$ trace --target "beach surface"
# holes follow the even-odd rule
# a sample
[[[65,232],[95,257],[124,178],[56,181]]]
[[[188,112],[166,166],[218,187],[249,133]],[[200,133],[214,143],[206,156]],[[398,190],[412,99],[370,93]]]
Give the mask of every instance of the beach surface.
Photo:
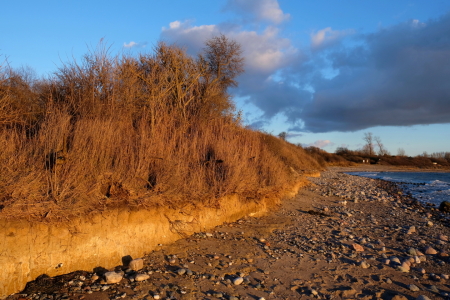
[[[365,166],[356,168],[330,168],[317,178],[310,178],[311,185],[301,190],[296,197],[286,200],[269,215],[259,218],[247,217],[236,222],[224,224],[208,232],[197,233],[169,245],[161,245],[159,250],[151,252],[146,257],[124,259],[124,265],[107,270],[100,267],[93,270],[81,271],[53,278],[42,276],[30,283],[21,294],[11,295],[9,299],[57,300],[62,299],[232,299],[415,299],[447,299],[450,294],[450,262],[448,254],[448,241],[450,234],[448,217],[435,207],[423,205],[409,198],[394,184],[372,179],[347,175],[340,172],[361,171],[382,168],[386,171],[399,169],[382,166]]]

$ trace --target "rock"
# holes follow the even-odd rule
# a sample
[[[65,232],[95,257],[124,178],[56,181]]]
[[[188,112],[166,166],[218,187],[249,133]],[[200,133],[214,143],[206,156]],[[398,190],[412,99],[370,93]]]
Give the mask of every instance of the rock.
[[[416,232],[416,230],[415,226],[410,226],[407,232],[407,234],[411,234]]]
[[[447,257],[450,255],[446,252],[442,251],[438,253],[438,256],[441,257]]]
[[[365,269],[369,268],[370,266],[370,264],[369,264],[364,261],[363,260],[360,264],[361,267]]]
[[[439,291],[437,287],[433,285],[431,285],[429,289],[430,289],[430,291],[437,293],[439,293]]]
[[[160,295],[158,294],[154,294],[153,297],[155,299],[161,299]]]
[[[177,274],[180,275],[180,276],[185,274],[186,273],[186,269],[182,268],[181,268],[177,270]]]
[[[416,256],[417,254],[417,253],[416,249],[412,248],[409,248],[407,252],[408,254],[412,256]]]
[[[123,279],[123,275],[115,272],[107,272],[104,274],[105,278],[107,284],[113,284],[118,283]]]
[[[137,271],[143,269],[144,265],[144,260],[140,258],[138,259],[133,259],[129,264],[129,268],[132,270]]]
[[[435,249],[430,246],[429,246],[425,248],[425,251],[424,249],[425,254],[434,255],[438,253]]]
[[[397,270],[401,272],[408,273],[410,269],[408,268],[410,267],[406,268],[402,266],[398,266],[397,269]]]
[[[245,280],[241,277],[236,277],[238,278],[234,278],[232,282],[233,282],[234,285],[239,285]]]
[[[137,274],[135,277],[135,281],[139,282],[142,281],[149,279],[151,277],[147,274]]]
[[[387,284],[391,284],[392,282],[393,281],[389,278],[386,278],[385,281]]]
[[[418,300],[432,300],[430,298],[424,295],[420,295],[415,299]]]
[[[409,271],[410,269],[410,265],[408,261],[404,261],[401,265],[402,269],[403,267],[404,269]]]
[[[364,251],[364,250],[363,246],[360,245],[356,243],[352,244],[353,251],[354,250],[358,252],[360,252]]]
[[[408,286],[409,290],[410,290],[414,292],[421,290],[418,288],[420,287],[415,286],[417,285],[411,284],[409,285]]]
[[[394,262],[398,264],[401,264],[400,260],[395,256],[392,256],[389,258],[391,262]]]
[[[438,240],[444,241],[448,241],[448,236],[441,234],[440,234],[438,238],[440,239]]]
[[[441,202],[441,203],[439,207],[439,210],[443,212],[450,212],[450,202],[448,201],[445,201]]]
[[[427,225],[428,227],[432,227],[434,225],[433,222],[429,221],[428,220]]]

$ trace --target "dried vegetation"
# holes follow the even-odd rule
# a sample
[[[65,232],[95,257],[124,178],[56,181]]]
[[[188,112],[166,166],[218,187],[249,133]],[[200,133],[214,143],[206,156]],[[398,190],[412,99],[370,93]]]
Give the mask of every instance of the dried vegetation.
[[[180,47],[159,43],[151,54],[110,57],[107,47],[100,46],[83,57],[82,61],[63,64],[50,78],[36,80],[28,70],[13,70],[5,64],[0,71],[0,218],[17,218],[58,220],[119,206],[143,209],[156,206],[179,207],[186,205],[218,205],[217,199],[225,195],[237,193],[248,199],[269,195],[276,195],[284,187],[292,183],[296,171],[321,168],[303,149],[269,135],[243,128],[234,110],[227,88],[236,84],[235,78],[242,72],[243,63],[239,45],[222,35],[207,42],[203,56],[191,57]]]

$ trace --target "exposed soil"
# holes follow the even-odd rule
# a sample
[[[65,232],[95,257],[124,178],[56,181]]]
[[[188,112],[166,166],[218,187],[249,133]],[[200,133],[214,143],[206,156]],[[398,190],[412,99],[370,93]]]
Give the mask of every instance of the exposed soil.
[[[246,218],[234,223],[224,224],[207,233],[198,233],[169,245],[161,245],[161,249],[148,254],[144,259],[144,268],[134,271],[125,266],[117,266],[116,271],[125,276],[119,284],[107,284],[102,276],[107,270],[100,268],[90,272],[81,271],[54,278],[42,276],[29,284],[21,294],[11,295],[9,299],[28,298],[43,300],[48,299],[173,299],[401,299],[415,299],[422,294],[430,299],[446,299],[450,296],[448,246],[448,217],[431,206],[423,206],[402,193],[395,185],[377,180],[355,177],[327,170],[319,179],[311,179],[312,185],[304,189],[295,197],[286,201],[274,212],[262,218]],[[149,279],[138,283],[134,280],[137,274],[149,274]],[[425,250],[430,245],[438,254],[426,254]],[[336,192],[338,186],[345,187],[346,193]]]

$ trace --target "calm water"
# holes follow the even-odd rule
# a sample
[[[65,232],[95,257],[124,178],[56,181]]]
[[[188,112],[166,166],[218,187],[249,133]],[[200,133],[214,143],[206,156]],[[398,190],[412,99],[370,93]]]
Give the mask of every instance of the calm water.
[[[410,192],[415,199],[425,202],[428,202],[438,204],[445,200],[450,201],[450,173],[432,172],[349,172],[348,174],[353,175],[379,179],[400,183],[402,187],[406,192]]]

